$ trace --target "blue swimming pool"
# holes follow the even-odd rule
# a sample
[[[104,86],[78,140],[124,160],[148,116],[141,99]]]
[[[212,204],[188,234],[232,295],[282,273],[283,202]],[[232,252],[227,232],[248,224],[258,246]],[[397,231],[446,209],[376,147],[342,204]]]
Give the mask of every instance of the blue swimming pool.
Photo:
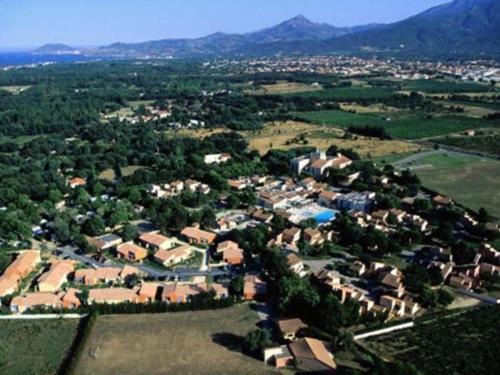
[[[315,221],[319,224],[324,224],[329,222],[335,219],[336,215],[336,211],[330,210],[326,210],[314,216]]]

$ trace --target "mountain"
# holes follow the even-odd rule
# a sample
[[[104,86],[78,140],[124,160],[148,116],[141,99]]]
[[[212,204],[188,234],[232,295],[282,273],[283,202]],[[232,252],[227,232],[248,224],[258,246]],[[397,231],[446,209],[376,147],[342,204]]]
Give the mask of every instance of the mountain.
[[[352,27],[337,27],[324,23],[315,23],[303,16],[299,15],[289,20],[283,22],[273,27],[250,33],[244,35],[248,41],[260,44],[264,43],[281,42],[312,40],[324,40],[339,36],[353,33],[358,31],[372,29],[380,26],[375,24]]]
[[[193,39],[168,39],[138,43],[115,43],[109,46],[101,47],[98,52],[106,54],[147,55],[168,55],[181,57],[185,56],[223,54],[233,53],[245,54],[249,51],[258,51],[260,46],[276,43],[289,43],[301,41],[317,41],[330,39],[339,36],[361,31],[380,28],[382,25],[375,24],[352,27],[337,27],[322,23],[315,23],[300,15],[275,26],[258,31],[244,34],[236,34],[216,33],[205,37]]]
[[[417,15],[377,30],[366,31],[331,39],[328,44],[330,48],[341,50],[396,52],[401,52],[419,54],[437,54],[445,52],[452,54],[472,53],[487,53],[500,54],[500,44],[498,40],[500,34],[500,0],[456,0],[450,3],[435,7]]]
[[[78,50],[74,48],[64,44],[46,44],[34,50],[33,52],[37,54],[73,54],[78,53]]]
[[[500,0],[455,0],[449,3],[435,7],[402,21],[386,25],[373,24],[353,27],[337,27],[322,23],[315,23],[302,16],[298,16],[272,27],[250,33],[242,34],[215,33],[201,38],[191,39],[168,39],[138,43],[116,43],[95,49],[81,50],[83,54],[93,56],[122,57],[160,57],[251,56],[285,54],[333,54],[346,53],[410,57],[500,57],[500,44],[497,39],[500,34]],[[35,53],[81,53],[67,46],[51,44],[39,48]]]

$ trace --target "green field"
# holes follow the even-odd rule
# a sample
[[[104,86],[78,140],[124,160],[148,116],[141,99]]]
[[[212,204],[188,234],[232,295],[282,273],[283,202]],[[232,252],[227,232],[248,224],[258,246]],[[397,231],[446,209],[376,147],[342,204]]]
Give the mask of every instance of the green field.
[[[425,323],[418,323],[414,328],[370,338],[362,341],[364,345],[378,353],[382,357],[389,360],[397,360],[414,365],[421,372],[425,375],[447,375],[451,374],[460,375],[491,375],[500,373],[500,361],[498,361],[498,354],[500,350],[500,310],[499,306],[488,306],[444,317]]]
[[[0,374],[5,375],[53,375],[57,374],[60,365],[72,343],[79,320],[67,319],[65,320],[33,320],[29,321],[15,320],[0,320]]]
[[[404,90],[416,91],[420,91],[428,93],[456,93],[479,92],[483,92],[490,91],[491,89],[490,85],[471,82],[450,81],[436,80],[416,80],[412,81],[402,81],[402,85]]]
[[[320,100],[350,101],[366,99],[382,99],[390,97],[395,94],[395,91],[389,88],[383,87],[372,87],[354,86],[352,87],[345,87],[330,89],[326,89],[318,91],[314,91],[298,93],[288,94],[285,96],[298,96],[306,98],[312,98]]]
[[[415,162],[411,166],[420,178],[424,186],[449,196],[458,202],[474,210],[484,207],[492,214],[500,219],[500,161],[472,156],[453,154],[450,156],[440,154],[427,157]]]
[[[346,128],[350,126],[363,126],[368,125],[384,127],[388,134],[396,138],[407,139],[414,139],[445,135],[450,133],[459,132],[471,129],[500,126],[500,120],[488,120],[449,115],[428,117],[423,115],[406,113],[370,114],[363,114],[351,113],[338,110],[324,111],[296,113],[293,114],[302,120],[324,125],[331,125]]]

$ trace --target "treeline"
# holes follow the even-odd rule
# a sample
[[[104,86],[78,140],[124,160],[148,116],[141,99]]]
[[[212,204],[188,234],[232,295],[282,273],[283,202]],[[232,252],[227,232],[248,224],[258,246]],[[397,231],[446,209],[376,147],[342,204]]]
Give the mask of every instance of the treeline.
[[[382,140],[388,140],[393,138],[389,135],[388,135],[384,127],[380,126],[374,126],[366,125],[364,126],[349,126],[348,128],[348,132],[365,136],[369,137],[378,138]]]

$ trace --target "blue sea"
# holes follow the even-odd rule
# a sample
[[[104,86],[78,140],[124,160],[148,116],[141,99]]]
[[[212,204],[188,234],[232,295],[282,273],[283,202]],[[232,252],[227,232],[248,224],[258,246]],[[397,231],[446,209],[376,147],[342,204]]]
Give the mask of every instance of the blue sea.
[[[61,55],[39,54],[32,54],[28,52],[0,52],[0,67],[11,66],[28,65],[32,64],[53,63],[65,63],[76,62],[93,61],[97,59],[95,57],[76,55]],[[102,60],[104,58],[98,58]]]

